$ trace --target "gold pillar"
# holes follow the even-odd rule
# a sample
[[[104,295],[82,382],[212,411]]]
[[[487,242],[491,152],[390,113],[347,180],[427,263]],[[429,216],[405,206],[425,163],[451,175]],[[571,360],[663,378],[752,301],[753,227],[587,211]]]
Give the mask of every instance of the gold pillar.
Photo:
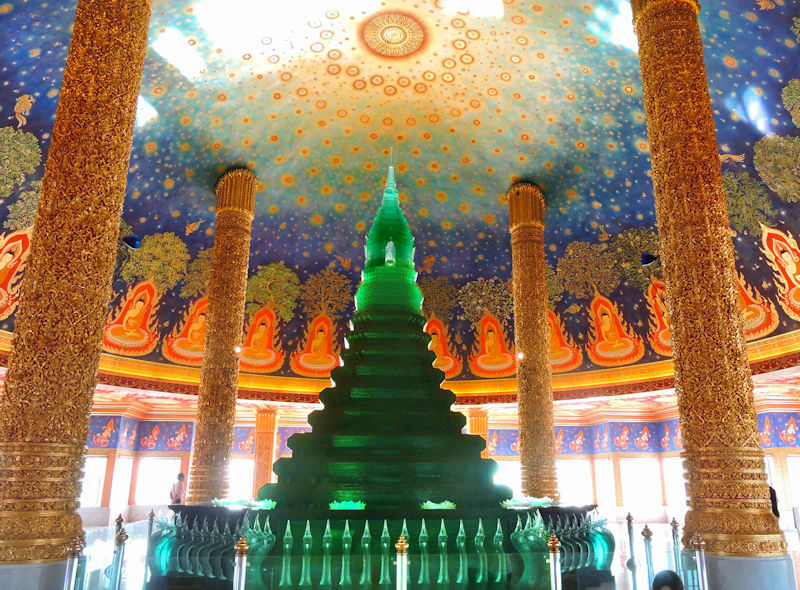
[[[208,291],[209,304],[206,323],[207,327],[198,398],[197,426],[189,480],[188,502],[193,503],[226,497],[229,489],[228,467],[233,439],[239,367],[239,349],[243,328],[246,285],[248,272],[250,244],[257,180],[253,173],[245,169],[237,169],[225,174],[217,184],[216,229]]]
[[[683,541],[686,546],[693,533],[700,533],[709,553],[724,555],[786,555],[786,542],[770,509],[769,493],[758,435],[750,369],[746,358],[733,249],[720,169],[714,123],[705,72],[702,44],[697,21],[699,6],[694,0],[633,0],[634,22],[638,37],[643,89],[652,162],[656,211],[672,333],[676,385],[686,468],[688,505]]]
[[[469,410],[468,419],[468,430],[469,434],[481,436],[487,444],[480,456],[484,458],[489,458],[488,445],[488,416],[485,410],[477,409]]]
[[[263,485],[272,482],[272,467],[274,462],[275,446],[275,440],[278,421],[278,415],[273,408],[257,409],[255,431],[253,496],[256,497],[258,491]]]
[[[140,82],[143,68],[150,10],[149,0],[79,1],[65,69],[26,272],[23,281],[4,393],[0,398],[0,562],[52,560],[65,559],[69,542],[84,533],[76,511],[103,328],[112,294],[111,284]]]
[[[540,189],[533,184],[519,183],[511,187],[508,192],[511,241],[515,336],[517,359],[517,391],[520,438],[520,455],[523,491],[527,496],[559,498],[555,464],[553,405],[547,312],[548,308],[543,234],[545,201]]]

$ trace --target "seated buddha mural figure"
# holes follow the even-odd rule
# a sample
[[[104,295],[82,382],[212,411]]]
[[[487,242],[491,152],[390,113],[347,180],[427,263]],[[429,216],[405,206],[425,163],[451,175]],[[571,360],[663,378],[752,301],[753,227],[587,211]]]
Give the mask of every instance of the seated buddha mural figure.
[[[275,313],[271,306],[266,306],[251,316],[240,356],[240,369],[246,372],[267,374],[276,371],[282,366],[285,356],[279,344],[275,342]]]
[[[27,229],[0,236],[0,320],[7,318],[15,312],[18,302],[18,290],[24,270],[30,244],[29,229]]]
[[[559,315],[548,309],[547,317],[550,341],[550,359],[552,372],[557,373],[567,372],[579,366],[583,360],[583,355],[580,346],[576,345],[571,337],[567,332]]]
[[[120,303],[110,314],[103,333],[103,351],[128,356],[141,356],[149,354],[157,346],[159,335],[156,326],[156,317],[155,313],[159,304],[160,296],[156,287],[152,280],[147,280],[130,287]]]
[[[587,354],[592,362],[601,366],[620,366],[636,362],[644,355],[644,344],[642,338],[625,325],[615,304],[595,290],[595,294],[590,305],[590,323],[591,331],[587,348]]]
[[[756,289],[747,283],[741,273],[738,273],[738,292],[739,300],[742,311],[745,339],[749,341],[764,337],[774,332],[780,322],[775,306]]]
[[[650,316],[649,321],[648,341],[655,352],[661,356],[672,357],[673,351],[669,314],[666,304],[666,293],[664,281],[651,274],[649,285],[645,295]]]
[[[472,353],[468,360],[470,371],[475,375],[481,377],[507,377],[513,375],[517,369],[514,355],[506,343],[505,331],[496,317],[489,313],[485,313],[478,326],[478,337],[473,345]]]
[[[762,224],[762,240],[761,249],[773,271],[775,282],[778,292],[778,302],[790,318],[800,321],[800,250],[794,237],[775,228],[767,227]]]
[[[335,330],[331,319],[325,313],[315,317],[312,321],[305,337],[305,342],[298,348],[298,352],[291,355],[290,365],[293,372],[300,375],[310,377],[329,377],[331,370],[340,365],[340,358],[333,346]]]
[[[451,353],[450,350],[449,334],[445,325],[435,314],[431,314],[423,330],[430,335],[431,339],[428,349],[434,352],[436,356],[432,366],[443,371],[448,379],[452,378],[460,374],[462,367],[462,359],[458,356]]]
[[[769,417],[765,415],[764,424],[764,429],[759,431],[759,442],[762,447],[772,447],[772,434],[770,422]]]
[[[164,357],[173,362],[185,365],[198,366],[202,365],[202,359],[205,339],[208,304],[208,297],[203,297],[193,303],[185,313],[183,319],[164,340],[162,351]]]

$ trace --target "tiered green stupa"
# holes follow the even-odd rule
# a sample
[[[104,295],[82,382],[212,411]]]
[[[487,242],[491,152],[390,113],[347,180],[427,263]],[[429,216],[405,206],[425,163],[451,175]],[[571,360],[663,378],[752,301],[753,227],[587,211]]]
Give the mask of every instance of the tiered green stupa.
[[[367,511],[415,510],[424,502],[453,501],[460,508],[499,508],[499,503],[512,496],[510,489],[493,484],[496,463],[480,456],[486,442],[481,437],[462,434],[465,416],[450,410],[456,395],[440,387],[445,375],[431,365],[436,355],[427,349],[430,338],[423,330],[425,320],[421,313],[422,294],[416,284],[413,237],[400,207],[393,168],[390,164],[382,202],[366,240],[366,261],[360,286],[356,295],[356,310],[342,356],[343,365],[332,372],[333,385],[319,394],[325,409],[310,413],[311,433],[294,434],[287,442],[294,456],[278,460],[273,467],[279,482],[261,487],[259,498],[276,500],[278,509],[306,508],[328,508],[330,502],[365,502]]]

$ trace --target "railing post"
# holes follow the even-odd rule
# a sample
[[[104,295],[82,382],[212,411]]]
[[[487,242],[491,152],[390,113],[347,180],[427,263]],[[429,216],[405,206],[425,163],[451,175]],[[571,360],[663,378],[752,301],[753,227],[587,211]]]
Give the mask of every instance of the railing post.
[[[146,545],[145,564],[142,589],[145,590],[147,586],[149,567],[149,560],[151,549],[151,540],[153,532],[155,514],[152,508],[148,515],[148,521]]]
[[[401,534],[396,542],[395,547],[397,552],[396,571],[396,590],[407,590],[408,557],[407,553],[409,545],[404,536]]]
[[[696,532],[692,537],[690,541],[691,546],[695,553],[696,557],[698,578],[699,590],[709,590],[705,556],[705,543]]]
[[[629,542],[629,550],[630,556],[625,565],[631,573],[632,585],[632,590],[637,590],[637,581],[636,576],[637,564],[635,560],[634,549],[633,517],[629,512],[626,517]]]
[[[642,532],[642,537],[644,538],[645,556],[646,565],[648,580],[648,587],[652,586],[654,575],[654,570],[652,552],[652,532],[646,524]]]
[[[550,572],[551,590],[562,590],[561,570],[560,543],[554,532],[551,535],[547,543],[549,550],[550,564]]]
[[[129,538],[124,528],[120,526],[118,532],[115,537],[115,548],[112,566],[111,590],[120,590],[123,570],[125,546],[125,542]]]
[[[244,590],[245,586],[247,558],[247,554],[249,547],[245,537],[242,534],[235,546],[234,576],[233,577],[233,590]]]
[[[679,523],[674,517],[670,523],[672,530],[673,549],[675,572],[680,576],[682,576],[682,568],[680,552],[679,535]]]
[[[67,562],[64,583],[63,590],[74,590],[76,581],[79,562],[83,547],[82,541],[78,536],[67,546]]]
[[[120,533],[119,532],[121,531],[123,524],[124,521],[121,512],[115,520],[115,535]]]

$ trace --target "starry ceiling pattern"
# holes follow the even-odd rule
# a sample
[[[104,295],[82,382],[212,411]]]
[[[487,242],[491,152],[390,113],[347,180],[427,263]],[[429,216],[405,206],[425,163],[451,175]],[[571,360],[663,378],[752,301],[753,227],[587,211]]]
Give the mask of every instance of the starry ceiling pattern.
[[[213,245],[215,181],[230,166],[249,166],[259,180],[250,269],[281,261],[301,279],[330,267],[358,284],[364,236],[379,203],[389,151],[393,147],[401,201],[416,239],[418,264],[426,277],[445,277],[458,287],[479,278],[511,278],[505,190],[519,178],[539,183],[547,198],[545,242],[553,269],[578,241],[603,248],[611,237],[631,228],[655,229],[646,127],[629,3],[616,1],[456,2],[308,1],[301,11],[252,0],[154,0],[123,218],[140,237],[175,233],[192,259]],[[753,161],[755,143],[767,134],[799,135],[780,93],[800,72],[800,57],[791,19],[800,15],[800,1],[727,0],[704,7],[701,22],[723,170],[760,180]],[[5,46],[0,62],[0,124],[34,135],[44,155],[39,164],[13,185],[0,205],[0,219],[17,215],[13,207],[42,175],[74,13],[74,1],[13,1],[0,4],[0,34]],[[776,299],[773,273],[760,249],[760,236],[752,228],[735,234],[739,267],[747,283],[769,299]],[[622,276],[607,293],[632,331],[646,340],[651,316],[643,289]],[[565,289],[555,306],[567,334],[581,347],[591,338],[587,298]],[[180,277],[161,292],[156,330],[164,335],[177,328],[194,298],[182,296]],[[800,231],[797,205],[764,188],[768,207],[758,220],[794,236]],[[299,305],[283,331],[287,351],[301,344],[308,319]],[[456,308],[451,333],[454,348],[469,353],[472,326]],[[778,333],[799,327],[785,314],[779,316]],[[115,284],[119,305],[130,286],[122,276]],[[641,362],[664,358],[646,346]],[[162,359],[158,346],[147,358]],[[594,367],[584,355],[583,369]],[[13,315],[2,326],[12,328]]]

